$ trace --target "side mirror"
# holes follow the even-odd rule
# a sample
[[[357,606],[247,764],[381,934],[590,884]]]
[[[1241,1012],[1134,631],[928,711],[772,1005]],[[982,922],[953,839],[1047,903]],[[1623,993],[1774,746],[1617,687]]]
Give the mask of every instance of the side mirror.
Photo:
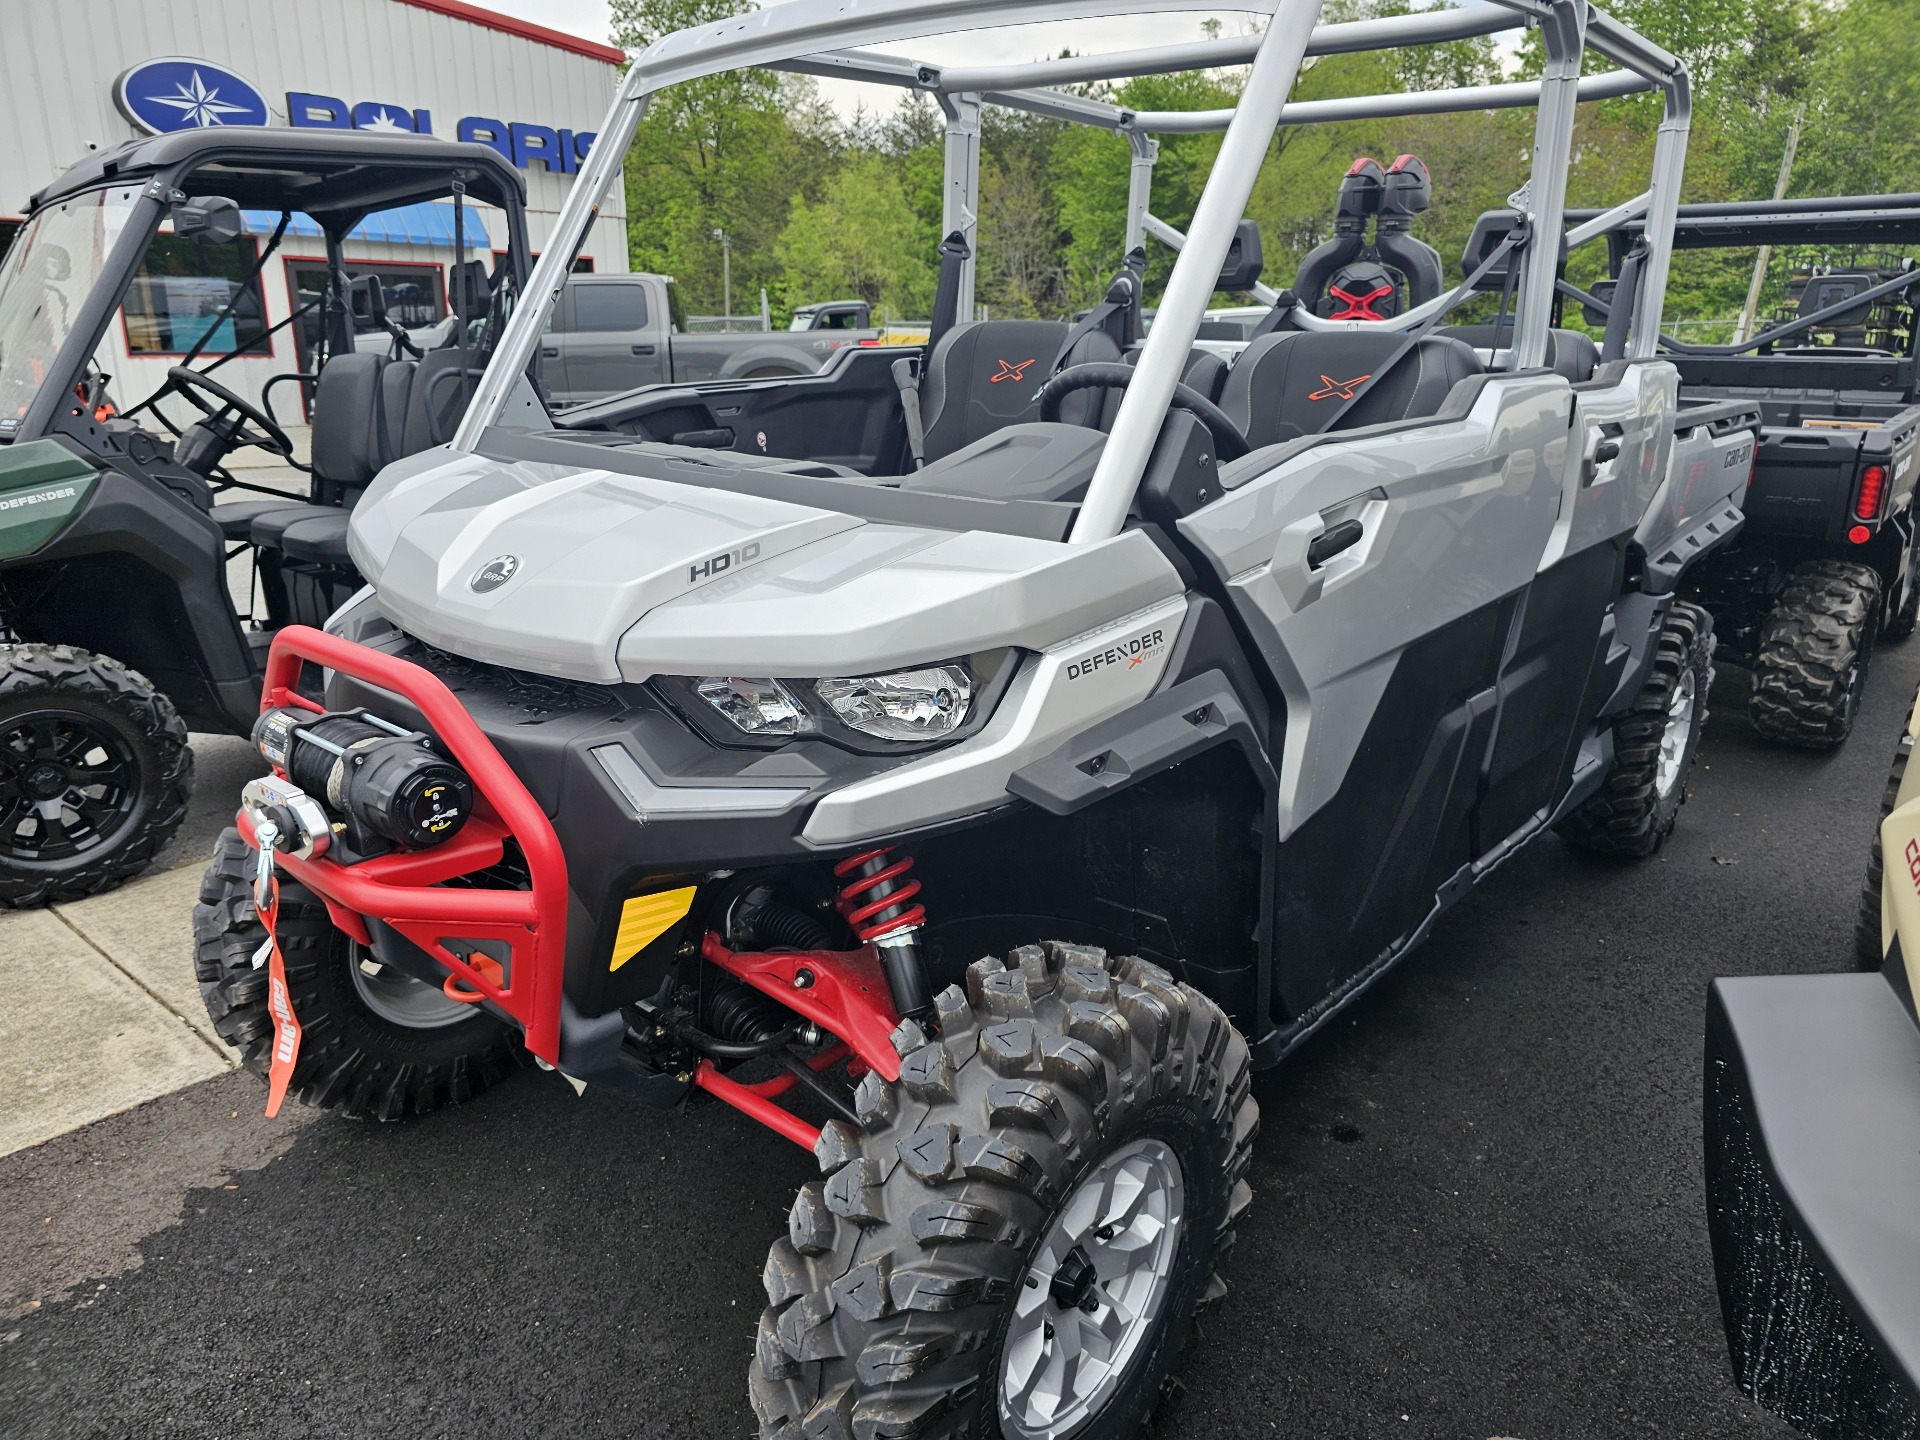
[[[1259,279],[1264,266],[1262,239],[1258,222],[1244,217],[1238,224],[1215,288],[1221,291],[1248,291]]]
[[[244,218],[237,202],[225,196],[202,196],[185,199],[172,207],[172,216],[176,235],[193,238],[205,245],[226,245],[237,239],[244,231]]]
[[[1596,282],[1587,288],[1589,293],[1595,298],[1611,306],[1619,283],[1617,279],[1605,279]],[[1591,305],[1582,302],[1581,308],[1583,318],[1590,327],[1603,328],[1607,325],[1608,315],[1597,310]]]
[[[386,318],[384,290],[378,275],[368,274],[354,278],[350,283],[351,308],[356,327],[383,325]]]
[[[464,315],[468,321],[486,318],[491,299],[486,263],[475,260],[452,266],[449,278],[448,308],[451,313],[461,313],[464,298]]]

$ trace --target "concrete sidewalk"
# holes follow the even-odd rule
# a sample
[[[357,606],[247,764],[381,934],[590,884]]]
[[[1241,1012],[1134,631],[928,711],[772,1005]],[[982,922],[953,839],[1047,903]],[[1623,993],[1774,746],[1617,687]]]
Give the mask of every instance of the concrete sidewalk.
[[[197,793],[187,821],[154,870],[114,891],[73,904],[28,911],[0,911],[0,992],[7,996],[0,1023],[0,1156],[27,1147],[239,1066],[239,1055],[212,1031],[194,978],[191,915],[212,839],[231,817],[241,783],[265,767],[244,739],[195,735]]]

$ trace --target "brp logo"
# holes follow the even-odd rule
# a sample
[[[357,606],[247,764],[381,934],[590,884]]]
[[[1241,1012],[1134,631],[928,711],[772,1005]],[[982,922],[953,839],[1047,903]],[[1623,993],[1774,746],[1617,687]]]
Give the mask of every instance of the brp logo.
[[[147,61],[124,72],[113,87],[116,106],[137,127],[152,134],[219,126],[263,126],[269,123],[268,107],[260,91],[243,77],[210,62],[186,57],[167,57]]]
[[[506,554],[491,560],[476,573],[469,582],[470,589],[476,593],[485,594],[500,588],[517,573],[521,562],[517,556]]]

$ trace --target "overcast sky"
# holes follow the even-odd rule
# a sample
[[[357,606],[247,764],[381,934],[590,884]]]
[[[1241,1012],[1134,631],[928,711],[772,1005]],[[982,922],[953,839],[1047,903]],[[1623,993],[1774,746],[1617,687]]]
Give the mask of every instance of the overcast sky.
[[[1057,54],[1065,46],[1082,52],[1152,47],[1201,37],[1205,16],[1191,13],[1011,27],[911,44],[915,58],[964,63],[1018,62]],[[488,8],[602,42],[611,39],[608,0],[479,0]],[[869,109],[891,109],[892,97],[874,86],[823,82],[822,90],[843,114],[864,102]],[[1248,25],[1247,13],[1223,9],[1219,15],[1226,33],[1241,33]]]

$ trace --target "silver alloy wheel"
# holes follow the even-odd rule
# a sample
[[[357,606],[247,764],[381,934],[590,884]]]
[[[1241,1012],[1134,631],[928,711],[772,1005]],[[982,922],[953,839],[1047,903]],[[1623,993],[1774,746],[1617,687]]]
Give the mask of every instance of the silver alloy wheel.
[[[1690,666],[1681,672],[1668,706],[1665,728],[1662,734],[1656,773],[1656,790],[1661,799],[1669,796],[1678,782],[1691,735],[1698,696],[1694,669]]]
[[[475,1017],[479,1006],[450,999],[441,989],[407,975],[391,965],[382,965],[356,943],[349,957],[350,972],[357,995],[375,1015],[401,1027],[415,1029],[443,1029]]]
[[[999,1405],[1004,1433],[1019,1440],[1064,1440],[1088,1424],[1112,1397],[1161,1315],[1184,1224],[1184,1177],[1172,1148],[1157,1139],[1140,1139],[1107,1156],[1080,1180],[1065,1202],[1017,1290],[1000,1368]]]

